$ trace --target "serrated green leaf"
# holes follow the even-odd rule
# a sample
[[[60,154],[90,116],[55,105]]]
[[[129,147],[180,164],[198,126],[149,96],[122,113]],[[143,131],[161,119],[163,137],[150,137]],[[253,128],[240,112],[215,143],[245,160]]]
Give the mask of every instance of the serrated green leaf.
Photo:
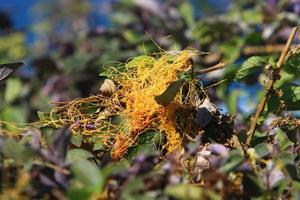
[[[171,102],[174,98],[182,85],[184,84],[184,80],[183,79],[179,79],[179,80],[172,82],[163,93],[159,95],[154,97],[156,102],[161,105],[164,106],[165,106]]]
[[[288,73],[293,75],[300,76],[300,53],[298,53],[294,55],[287,60],[284,64],[283,69]]]
[[[257,68],[262,67],[268,62],[268,57],[262,56],[254,56],[249,58],[242,64],[242,65],[238,70],[236,74],[235,79],[237,81],[239,81],[246,77],[255,71]]]

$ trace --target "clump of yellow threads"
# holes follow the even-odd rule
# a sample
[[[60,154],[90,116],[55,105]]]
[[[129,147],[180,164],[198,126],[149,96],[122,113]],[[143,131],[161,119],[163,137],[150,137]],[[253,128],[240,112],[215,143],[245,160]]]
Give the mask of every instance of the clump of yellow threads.
[[[117,89],[111,97],[106,97],[99,95],[74,100],[64,105],[55,107],[52,112],[58,116],[58,119],[51,122],[58,126],[62,125],[66,123],[71,125],[71,128],[74,133],[80,130],[84,135],[98,134],[103,143],[110,148],[112,157],[116,159],[121,157],[129,148],[135,144],[139,135],[150,129],[158,130],[166,136],[167,142],[165,146],[169,153],[181,147],[181,139],[180,134],[176,131],[175,118],[171,113],[174,113],[177,107],[183,104],[182,99],[182,92],[180,91],[169,105],[163,106],[158,104],[155,100],[155,96],[162,94],[170,84],[178,79],[178,74],[190,69],[192,64],[189,60],[198,53],[194,50],[188,49],[175,53],[165,52],[158,54],[158,58],[147,55],[136,57],[120,67],[110,67],[107,72],[107,76],[116,83]],[[98,111],[92,114],[85,113],[83,109],[83,104],[88,104],[89,108],[94,107],[98,107]],[[118,116],[124,119],[122,123],[114,124],[111,119]]]

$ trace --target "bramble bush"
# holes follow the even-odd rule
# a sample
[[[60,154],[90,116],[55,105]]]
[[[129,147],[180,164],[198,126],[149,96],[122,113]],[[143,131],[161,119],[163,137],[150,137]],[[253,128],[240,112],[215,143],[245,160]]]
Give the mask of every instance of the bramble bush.
[[[218,15],[212,15],[216,10],[203,3],[198,10],[196,1],[168,1],[164,3],[155,1],[145,4],[138,1],[118,1],[111,4],[110,26],[98,28],[89,25],[89,15],[94,12],[88,1],[74,1],[78,4],[69,4],[63,1],[42,2],[36,6],[35,12],[42,16],[33,29],[37,35],[36,44],[30,50],[25,43],[25,32],[14,30],[7,18],[0,15],[0,47],[0,116],[0,171],[1,175],[0,194],[1,199],[198,199],[300,199],[300,122],[299,118],[300,102],[300,53],[298,25],[299,21],[299,3],[293,1],[267,2],[247,1],[233,1],[227,11]],[[66,38],[61,38],[57,31],[68,33]],[[53,11],[59,8],[59,16]],[[24,57],[30,58],[24,65]],[[69,8],[73,14],[68,15]]]

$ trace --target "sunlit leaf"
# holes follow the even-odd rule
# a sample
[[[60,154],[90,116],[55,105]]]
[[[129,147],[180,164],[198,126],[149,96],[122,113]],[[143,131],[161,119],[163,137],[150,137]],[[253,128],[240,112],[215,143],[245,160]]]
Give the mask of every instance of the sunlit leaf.
[[[261,68],[266,65],[267,61],[268,61],[268,57],[262,56],[254,56],[249,58],[242,64],[242,65],[238,70],[236,74],[235,79],[237,81],[239,81],[246,77],[255,71],[256,69]]]
[[[157,96],[155,96],[155,101],[159,104],[163,106],[165,106],[171,102],[174,98],[182,85],[183,85],[184,81],[185,80],[182,79],[175,81],[171,83],[163,93]]]
[[[261,143],[255,146],[255,153],[257,154],[258,158],[262,158],[268,155],[272,152],[272,150],[269,144],[265,143]]]

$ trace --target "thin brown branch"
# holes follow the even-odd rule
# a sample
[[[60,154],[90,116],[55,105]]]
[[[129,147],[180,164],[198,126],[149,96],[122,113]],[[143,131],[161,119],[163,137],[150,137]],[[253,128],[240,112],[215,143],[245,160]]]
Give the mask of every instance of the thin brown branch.
[[[195,70],[192,72],[198,75],[199,74],[204,74],[214,71],[221,69],[222,69],[228,64],[224,62],[220,62],[222,63],[219,63],[215,65],[205,69]]]
[[[285,47],[285,44],[273,44],[275,45],[258,46],[247,46],[242,49],[242,55],[247,56],[255,55],[260,54],[270,54],[280,52],[282,52]],[[299,48],[300,46],[299,44],[294,44],[296,45],[291,45],[291,48]]]
[[[258,119],[261,115],[265,108],[267,102],[270,96],[270,91],[272,91],[274,84],[280,77],[274,75],[273,77],[272,75],[268,83],[265,94],[262,100],[258,106],[254,117],[251,123],[250,129],[249,130],[247,134],[247,138],[246,145],[249,146],[250,146],[252,140],[254,135],[257,124]],[[283,50],[277,63],[277,68],[273,72],[277,74],[275,75],[279,75],[285,61],[293,40],[294,40],[294,38],[298,29],[298,27],[295,27],[291,32],[287,42]]]
[[[70,171],[61,167],[55,165],[51,163],[46,162],[34,161],[33,163],[37,165],[40,165],[45,166],[54,170],[63,174],[68,175],[71,173]]]

